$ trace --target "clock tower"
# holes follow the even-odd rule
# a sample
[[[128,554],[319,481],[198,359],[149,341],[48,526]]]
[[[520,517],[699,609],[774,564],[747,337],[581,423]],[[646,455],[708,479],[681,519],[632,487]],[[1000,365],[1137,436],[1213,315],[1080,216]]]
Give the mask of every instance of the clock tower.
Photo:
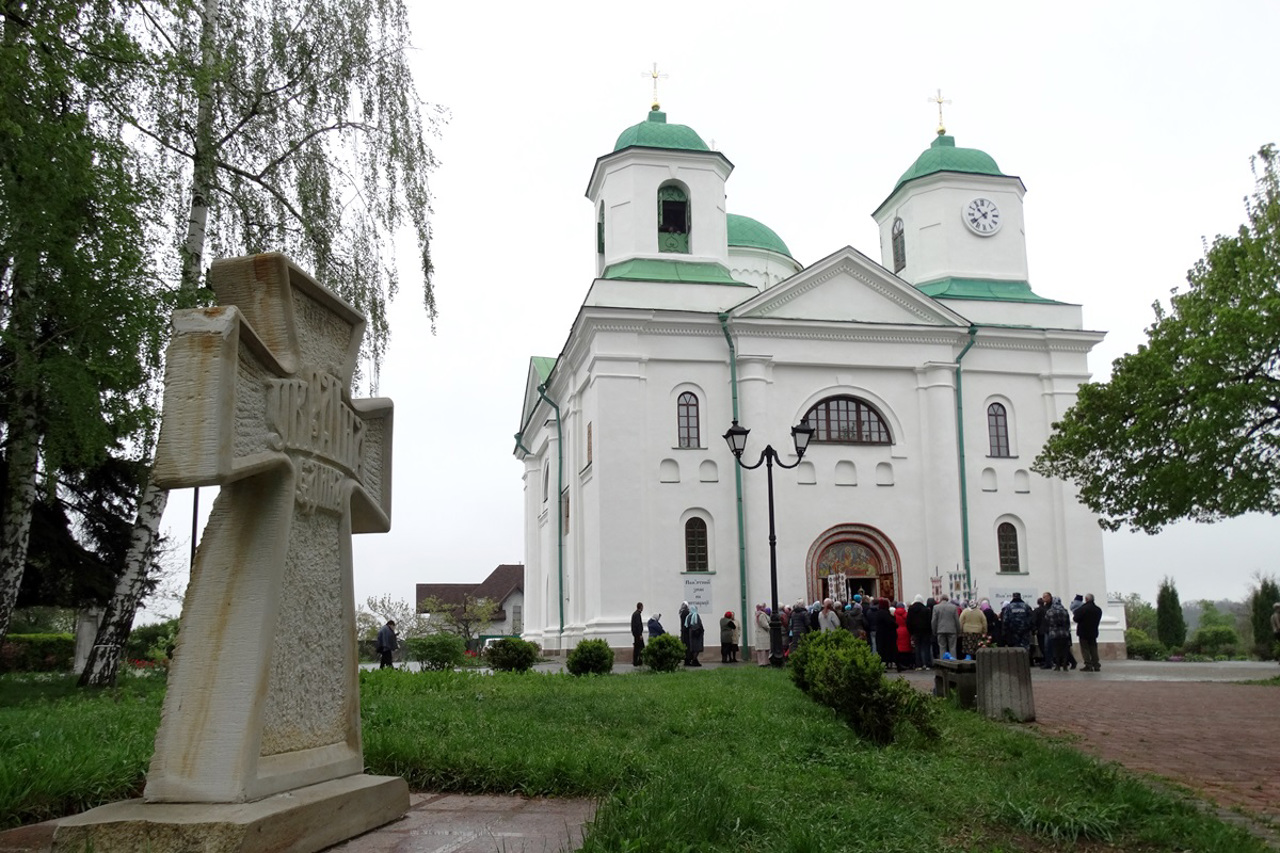
[[[872,215],[880,229],[883,265],[910,283],[933,296],[957,296],[1029,288],[1023,209],[1024,186],[1020,178],[1003,174],[990,156],[981,150],[956,147],[955,139],[940,128],[938,136],[898,181],[890,195]]]

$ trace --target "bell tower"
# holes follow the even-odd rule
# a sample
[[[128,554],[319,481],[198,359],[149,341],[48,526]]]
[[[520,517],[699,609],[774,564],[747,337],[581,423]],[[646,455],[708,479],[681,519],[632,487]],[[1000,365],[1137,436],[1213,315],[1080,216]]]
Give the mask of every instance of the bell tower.
[[[892,192],[872,215],[879,226],[883,265],[910,283],[934,295],[974,286],[1001,289],[1014,285],[1029,287],[1023,206],[1025,187],[1020,178],[1003,174],[990,156],[981,150],[957,147],[940,122],[937,137],[897,182]]]
[[[728,264],[725,184],[734,166],[723,154],[711,150],[691,127],[668,123],[656,100],[645,120],[621,132],[612,152],[597,159],[586,193],[596,214],[595,240],[597,277],[606,277],[607,270],[624,262],[638,260]]]

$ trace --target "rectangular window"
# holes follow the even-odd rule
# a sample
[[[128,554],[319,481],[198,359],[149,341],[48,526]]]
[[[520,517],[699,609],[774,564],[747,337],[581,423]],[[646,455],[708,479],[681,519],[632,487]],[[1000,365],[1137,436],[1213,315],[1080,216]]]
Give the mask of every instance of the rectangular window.
[[[567,490],[562,496],[562,516],[563,518],[562,533],[566,535],[569,533],[570,521],[570,500]]]
[[[588,422],[587,426],[586,449],[586,460],[588,467],[592,462],[592,423]]]
[[[523,629],[522,616],[522,605],[513,605],[511,609],[512,613],[512,634],[521,634]]]

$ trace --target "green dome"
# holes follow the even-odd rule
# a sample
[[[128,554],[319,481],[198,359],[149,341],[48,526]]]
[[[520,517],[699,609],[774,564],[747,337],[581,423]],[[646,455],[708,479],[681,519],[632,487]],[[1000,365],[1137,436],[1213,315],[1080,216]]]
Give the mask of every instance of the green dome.
[[[614,151],[633,146],[653,148],[704,151],[710,150],[694,130],[687,126],[674,124],[667,124],[665,112],[653,110],[648,115],[645,121],[624,130],[617,140]]]
[[[784,241],[770,228],[757,220],[741,215],[727,214],[728,246],[735,246],[761,248],[779,253],[791,258],[792,256]]]
[[[929,149],[925,150],[901,177],[895,186],[894,191],[909,181],[939,172],[955,172],[1004,176],[992,157],[980,150],[956,147],[954,137],[947,135],[940,135],[934,140]]]

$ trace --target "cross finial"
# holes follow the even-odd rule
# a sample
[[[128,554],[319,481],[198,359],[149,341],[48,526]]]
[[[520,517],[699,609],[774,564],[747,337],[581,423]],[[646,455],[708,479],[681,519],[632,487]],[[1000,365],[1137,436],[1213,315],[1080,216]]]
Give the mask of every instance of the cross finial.
[[[945,104],[949,105],[953,102],[948,99],[943,99],[940,88],[938,89],[935,96],[925,99],[929,102],[936,103],[938,108],[938,114],[939,118],[938,122],[937,135],[941,136],[946,134],[946,130],[943,118],[942,106]]]
[[[642,72],[642,76],[647,77],[651,77],[653,81],[653,102],[651,107],[651,111],[658,111],[660,107],[658,96],[658,83],[659,79],[666,79],[670,76],[665,73],[660,73],[656,62],[654,62],[651,71]]]

